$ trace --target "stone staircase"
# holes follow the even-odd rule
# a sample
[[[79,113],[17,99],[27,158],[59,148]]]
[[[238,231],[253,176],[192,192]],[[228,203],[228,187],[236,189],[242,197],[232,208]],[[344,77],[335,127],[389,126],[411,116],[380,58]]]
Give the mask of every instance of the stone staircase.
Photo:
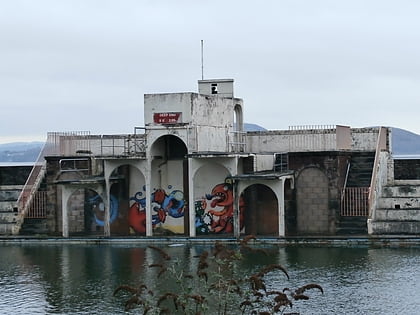
[[[420,234],[420,185],[416,186],[411,183],[405,185],[401,184],[395,185],[388,185],[383,187],[381,195],[379,197],[373,220],[371,221],[370,234]]]
[[[17,206],[17,200],[21,191],[22,187],[21,185],[0,185],[0,235],[10,235],[14,234],[18,231],[19,227],[19,218]]]
[[[48,234],[47,219],[43,218],[24,218],[24,220],[21,226],[19,233],[21,235],[43,235]]]
[[[366,187],[370,186],[371,179],[375,156],[375,152],[364,152],[356,155],[352,156],[350,164],[350,169],[347,181],[347,187]]]
[[[362,152],[351,157],[350,167],[346,187],[369,187],[371,179],[375,156],[374,152]],[[346,235],[357,234],[362,235],[367,234],[368,230],[367,225],[367,215],[360,215],[348,216],[340,215],[336,233],[340,235]]]

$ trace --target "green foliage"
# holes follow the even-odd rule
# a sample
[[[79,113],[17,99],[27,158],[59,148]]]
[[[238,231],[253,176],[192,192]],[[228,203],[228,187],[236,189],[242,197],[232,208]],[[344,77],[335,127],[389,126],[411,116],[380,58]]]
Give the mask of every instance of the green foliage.
[[[136,287],[124,285],[120,286],[114,291],[114,295],[123,295],[125,299],[125,307],[126,311],[136,308],[146,314],[216,314],[220,315],[231,314],[299,314],[297,313],[284,313],[293,307],[293,302],[310,299],[306,291],[316,289],[323,293],[322,287],[316,283],[307,284],[294,290],[288,288],[278,291],[268,290],[265,281],[265,276],[270,273],[279,271],[289,280],[289,276],[284,266],[273,264],[264,266],[250,276],[239,272],[238,265],[244,256],[252,252],[266,254],[264,250],[251,248],[248,243],[255,236],[248,236],[241,240],[237,249],[232,249],[217,241],[211,252],[204,251],[198,256],[195,270],[186,270],[179,260],[173,260],[163,249],[153,246],[148,247],[159,254],[160,261],[149,265],[150,270],[155,273],[157,279],[153,283],[152,288],[143,283]],[[160,292],[159,288],[164,285],[167,289],[168,285],[171,289],[166,292]]]

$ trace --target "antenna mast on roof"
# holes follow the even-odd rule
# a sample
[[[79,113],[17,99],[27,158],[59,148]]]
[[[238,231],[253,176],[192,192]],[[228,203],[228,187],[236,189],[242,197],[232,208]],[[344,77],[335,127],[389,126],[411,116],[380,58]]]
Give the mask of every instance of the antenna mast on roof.
[[[204,70],[203,55],[203,40],[201,40],[201,66],[202,80],[204,80]]]

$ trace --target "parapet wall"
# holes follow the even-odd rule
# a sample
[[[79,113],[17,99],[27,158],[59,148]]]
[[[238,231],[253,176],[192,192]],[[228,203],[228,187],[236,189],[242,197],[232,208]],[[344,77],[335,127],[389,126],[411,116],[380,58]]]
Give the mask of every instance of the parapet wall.
[[[262,131],[249,132],[246,134],[247,144],[247,151],[252,152],[291,152],[314,151],[337,151],[342,149],[337,139],[336,129],[318,129],[314,130],[284,130]],[[379,132],[379,128],[352,128],[350,131],[350,137],[349,141],[350,145],[347,149],[353,151],[367,151],[371,152],[376,150],[377,141]]]

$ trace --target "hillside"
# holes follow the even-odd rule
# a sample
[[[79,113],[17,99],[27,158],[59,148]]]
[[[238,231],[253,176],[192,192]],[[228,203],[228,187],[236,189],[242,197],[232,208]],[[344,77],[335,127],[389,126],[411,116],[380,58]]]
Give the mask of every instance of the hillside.
[[[0,162],[32,162],[36,161],[41,150],[45,142],[13,142],[15,143],[0,144]]]
[[[413,133],[403,129],[396,128],[392,128],[392,139],[393,155],[420,155],[420,135]]]

